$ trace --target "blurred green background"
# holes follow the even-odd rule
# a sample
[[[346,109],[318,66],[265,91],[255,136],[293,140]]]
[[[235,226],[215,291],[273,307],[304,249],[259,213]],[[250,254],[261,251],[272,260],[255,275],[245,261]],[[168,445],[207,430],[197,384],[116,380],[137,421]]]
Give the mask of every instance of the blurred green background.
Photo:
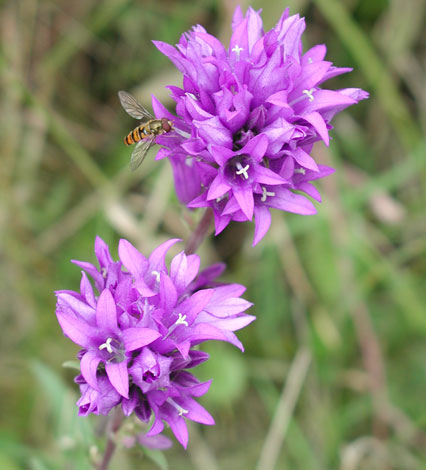
[[[178,444],[165,453],[170,470],[286,469],[293,470],[426,470],[426,210],[426,144],[423,136],[426,125],[425,0],[298,0],[290,3],[290,10],[306,16],[305,49],[320,42],[328,45],[327,59],[339,66],[353,66],[355,71],[326,83],[329,88],[360,87],[371,92],[371,98],[337,116],[330,149],[320,145],[313,150],[317,161],[337,167],[337,172],[319,184],[324,200],[314,217],[275,213],[271,230],[258,246],[251,248],[252,224],[234,224],[216,239],[208,239],[200,249],[203,265],[225,258],[229,266],[225,279],[247,285],[246,298],[256,303],[251,312],[259,319],[239,335],[247,348],[244,355],[227,344],[210,343],[211,361],[198,371],[201,378],[214,378],[212,388],[202,402],[216,418],[216,427],[190,427],[189,449],[185,452]],[[170,105],[165,84],[179,84],[179,74],[151,43],[152,38],[175,44],[183,32],[198,22],[225,41],[229,40],[231,15],[236,3],[225,0],[172,1],[90,0],[7,0],[0,3],[1,69],[0,156],[1,291],[0,366],[0,469],[86,469],[98,443],[95,436],[99,419],[76,418],[77,387],[72,382],[74,371],[62,367],[62,362],[74,358],[77,348],[62,335],[55,316],[54,289],[79,289],[80,270],[69,262],[70,258],[94,261],[93,244],[96,233],[110,244],[116,258],[116,241],[123,236],[147,253],[161,241],[171,237],[187,238],[200,213],[189,214],[177,202],[167,161],[155,162],[153,149],[138,172],[129,172],[130,150],[123,145],[123,136],[136,124],[123,111],[115,94],[121,89],[129,90],[149,107],[151,93]],[[160,455],[136,449],[118,451],[111,467],[122,470],[168,468]],[[263,6],[264,29],[272,28],[287,3],[275,1],[251,3],[256,8]]]

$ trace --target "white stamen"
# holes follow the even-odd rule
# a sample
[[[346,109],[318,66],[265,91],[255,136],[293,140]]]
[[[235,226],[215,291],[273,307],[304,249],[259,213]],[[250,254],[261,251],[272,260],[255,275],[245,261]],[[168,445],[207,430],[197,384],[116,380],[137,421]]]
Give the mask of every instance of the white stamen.
[[[188,322],[186,320],[186,315],[182,315],[181,313],[178,313],[178,319],[175,323],[176,326],[183,324],[186,326],[188,326]]]
[[[241,60],[240,59],[240,54],[242,50],[243,52],[243,48],[242,48],[237,45],[236,44],[232,50],[233,53],[234,51],[237,57],[237,61]]]
[[[106,267],[103,267],[101,270],[101,274],[103,278],[106,278],[108,273],[108,271]]]
[[[155,276],[156,280],[156,282],[160,282],[160,272],[154,270],[150,273],[154,276]]]
[[[299,169],[295,169],[294,172],[296,174],[300,174],[304,175],[306,174],[306,170],[303,168],[297,168]]]
[[[111,343],[113,339],[111,337],[107,339],[106,342],[99,346],[99,350],[107,349],[108,353],[112,354],[113,350],[111,346]]]
[[[248,170],[250,166],[248,164],[243,168],[240,162],[236,163],[237,170],[236,173],[238,175],[244,175],[242,176],[246,179],[250,178],[249,177],[247,173],[247,169]]]
[[[311,57],[308,58],[308,63],[311,64],[313,63],[313,61]]]
[[[179,415],[180,416],[181,416],[190,412],[182,407],[171,398],[170,397],[165,400],[169,403],[178,411]]]
[[[223,200],[226,196],[226,194],[223,195],[215,199],[217,200],[214,200],[218,203]]]
[[[193,93],[187,92],[184,94],[189,97],[190,97],[195,100],[197,99],[195,95]]]
[[[186,315],[182,315],[181,313],[178,313],[178,318],[174,324],[170,327],[168,332],[163,338],[163,340],[167,339],[179,325],[183,325],[188,326],[188,322],[186,320]]]
[[[310,102],[314,101],[314,98],[313,93],[315,90],[316,89],[312,88],[309,90],[305,89],[304,91],[303,89],[303,93],[308,97]]]
[[[268,192],[266,188],[267,187],[262,187],[262,193],[261,202],[265,202],[267,198],[267,197],[271,197],[275,196],[275,192]]]

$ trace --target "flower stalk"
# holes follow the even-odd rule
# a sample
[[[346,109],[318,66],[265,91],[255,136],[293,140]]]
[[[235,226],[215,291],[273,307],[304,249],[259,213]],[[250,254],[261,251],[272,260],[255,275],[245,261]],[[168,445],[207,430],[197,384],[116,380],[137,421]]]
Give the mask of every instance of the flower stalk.
[[[190,236],[187,242],[185,249],[185,253],[188,255],[195,253],[205,238],[212,230],[214,219],[214,214],[212,209],[207,208],[204,213],[194,232]]]
[[[111,427],[109,431],[106,445],[104,453],[102,460],[96,468],[96,470],[108,470],[109,465],[112,457],[115,451],[117,446],[116,441],[117,434],[124,420],[124,416],[120,409],[115,409],[112,415],[110,415],[110,421]]]

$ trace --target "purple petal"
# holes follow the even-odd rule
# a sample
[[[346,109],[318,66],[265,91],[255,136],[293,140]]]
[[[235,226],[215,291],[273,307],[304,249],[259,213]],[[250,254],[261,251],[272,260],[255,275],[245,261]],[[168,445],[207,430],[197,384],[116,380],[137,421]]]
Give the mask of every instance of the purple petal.
[[[118,363],[106,362],[105,367],[108,378],[111,384],[118,393],[123,397],[128,398],[129,388],[129,380],[127,366],[127,362],[123,361]]]
[[[192,282],[197,275],[199,270],[200,262],[200,257],[194,254],[187,256],[183,251],[176,256],[172,260],[170,268],[170,276],[179,294],[183,292],[188,285]]]
[[[250,140],[237,154],[249,154],[257,163],[261,160],[265,154],[269,142],[267,136],[263,134],[259,134]]]
[[[94,308],[72,295],[68,293],[57,293],[58,303],[58,307],[61,311],[65,309],[69,310],[83,319],[90,323],[94,322],[95,317],[96,313]]]
[[[144,279],[140,279],[134,283],[133,286],[143,297],[152,297],[158,294],[159,293],[155,291],[150,288],[146,283]]]
[[[247,218],[248,220],[252,220],[253,215],[254,203],[252,188],[249,186],[237,186],[233,188],[233,194],[239,205],[239,206]]]
[[[210,324],[197,324],[193,327],[188,336],[192,343],[195,344],[209,340],[215,340],[226,341],[227,339],[224,332]]]
[[[197,384],[190,387],[190,395],[193,396],[198,397],[202,396],[206,394],[210,388],[212,381],[213,380],[208,380],[208,381],[201,383],[197,383]]]
[[[72,263],[78,266],[84,270],[92,277],[95,282],[95,284],[96,288],[100,291],[102,290],[105,283],[105,280],[102,275],[94,265],[90,263],[76,260],[71,260]]]
[[[323,78],[318,84],[318,85],[330,79],[335,77],[352,71],[353,69],[349,67],[339,67],[331,66]]]
[[[142,433],[143,434],[139,434],[137,438],[139,443],[144,447],[152,449],[165,450],[171,448],[173,444],[171,440],[167,437],[163,435],[159,434],[154,436],[148,436]]]
[[[212,117],[212,118],[201,121],[194,120],[193,124],[198,131],[199,136],[208,144],[212,144],[217,145],[231,149],[232,147],[232,135],[229,129],[228,129],[222,124],[217,116]]]
[[[317,212],[314,205],[308,199],[301,195],[296,194],[291,191],[287,189],[281,188],[277,188],[276,195],[275,197],[268,198],[266,202],[268,206],[286,211],[300,214],[305,215],[312,215]]]
[[[220,303],[227,299],[231,297],[238,297],[242,295],[246,291],[246,287],[240,284],[228,284],[215,287],[213,297],[212,295],[211,303]]]
[[[138,279],[144,275],[148,267],[148,261],[131,243],[124,239],[120,239],[118,249],[119,256],[121,261],[125,267],[132,275],[136,279]]]
[[[262,10],[256,11],[251,7],[249,7],[246,16],[248,20],[247,28],[248,44],[250,53],[254,45],[259,39],[263,33],[262,26],[262,20],[259,13]]]
[[[191,346],[191,342],[189,340],[185,340],[185,341],[178,343],[176,343],[176,347],[184,359],[188,359],[189,355],[189,351]]]
[[[190,326],[194,320],[199,313],[204,309],[211,299],[214,293],[214,289],[203,289],[195,293],[190,297],[181,302],[178,307],[178,310],[182,315],[186,315],[186,320]]]
[[[282,107],[291,109],[291,108],[288,103],[288,94],[286,90],[282,90],[280,91],[275,93],[269,96],[266,102],[269,103]]]
[[[177,154],[169,158],[172,167],[175,185],[176,194],[180,202],[184,204],[187,204],[199,194],[201,190],[201,180],[199,168],[196,163],[194,158],[186,158],[186,156],[181,157],[181,156]]]
[[[215,145],[211,145],[208,147],[211,154],[216,162],[219,166],[223,166],[226,165],[227,161],[233,157],[235,156],[235,152],[234,152],[230,149],[223,146]]]
[[[320,61],[322,62],[311,63],[302,68],[302,73],[298,76],[297,80],[298,84],[294,87],[289,95],[289,100],[291,101],[296,98],[302,95],[304,89],[308,90],[314,87],[323,80],[324,75],[325,76],[331,65],[331,62]]]
[[[167,268],[165,262],[165,258],[166,254],[170,247],[177,243],[181,241],[180,239],[170,239],[159,246],[152,252],[149,258],[149,264],[151,271],[155,271],[159,272],[163,271],[167,272]]]
[[[230,214],[235,215],[236,212],[241,211],[241,209],[237,200],[234,195],[228,200],[228,201],[225,206],[225,207],[222,211],[222,215],[226,215]]]
[[[188,61],[183,58],[182,54],[178,51],[172,46],[166,43],[159,41],[153,41],[154,45],[165,55],[170,59],[179,70],[183,73],[188,72],[192,74],[190,75],[195,75],[195,71],[193,65]]]
[[[342,109],[345,107],[352,105],[356,103],[356,99],[350,97],[340,92],[328,90],[319,90],[313,93],[314,100],[310,101],[307,96],[306,99],[296,104],[295,109],[298,114],[306,114],[321,110],[322,111],[335,108]]]
[[[98,260],[101,267],[107,267],[108,265],[113,263],[113,260],[110,254],[108,245],[98,236],[96,236],[95,243],[95,254]]]
[[[252,246],[255,246],[265,235],[269,229],[271,222],[271,215],[269,210],[266,206],[260,205],[255,205],[254,212],[255,222],[255,226],[254,237]]]
[[[209,305],[204,309],[211,314],[217,317],[224,317],[224,318],[241,313],[250,308],[253,304],[241,298],[229,298],[229,299],[222,301],[222,303],[214,305]]]
[[[329,136],[327,126],[323,118],[319,112],[313,112],[302,116],[301,115],[301,119],[305,120],[310,123],[321,138],[324,142],[326,146],[329,146]]]
[[[281,184],[289,182],[283,178],[279,175],[273,171],[265,167],[260,165],[256,165],[255,170],[255,180],[259,183],[261,183],[270,185],[274,185]]]
[[[202,40],[207,44],[209,45],[212,50],[212,51],[217,58],[221,59],[225,59],[226,57],[226,51],[224,47],[220,41],[215,37],[209,34],[202,32],[196,32],[195,31],[194,36]]]
[[[200,258],[197,254],[193,254],[188,256],[187,255],[188,267],[186,271],[185,282],[185,287],[189,285],[195,278],[197,275],[199,271],[200,265]]]
[[[306,52],[305,53],[302,58],[302,65],[306,65],[313,62],[317,62],[321,61],[325,58],[326,52],[326,46],[322,44],[313,47]]]
[[[178,294],[176,289],[172,281],[168,275],[161,271],[160,280],[160,305],[162,309],[166,312],[170,312],[175,306],[178,298]]]
[[[82,278],[80,284],[80,291],[83,296],[87,302],[93,310],[93,314],[96,307],[96,302],[94,294],[93,289],[87,277],[86,273],[82,270]]]
[[[98,390],[98,383],[96,375],[97,375],[97,368],[101,360],[98,354],[99,351],[93,350],[88,350],[83,356],[81,360],[81,373],[86,381],[90,386],[96,390]]]
[[[69,338],[75,343],[87,349],[91,347],[93,339],[97,337],[97,330],[89,325],[88,323],[73,316],[64,312],[57,312],[57,318],[65,336]]]
[[[186,285],[186,275],[188,267],[188,259],[184,252],[182,251],[172,259],[170,266],[170,278],[178,291],[181,292],[185,289]]]
[[[237,317],[218,319],[220,320],[215,321],[210,324],[219,329],[225,333],[228,331],[236,331],[243,328],[252,322],[257,318],[251,315],[243,315]]]
[[[223,215],[223,216],[217,213],[215,213],[215,218],[214,222],[215,226],[215,233],[216,237],[219,234],[227,227],[231,220],[231,216],[227,215]]]
[[[240,6],[238,4],[233,14],[232,23],[232,25],[231,25],[233,32],[237,27],[244,19],[244,17]]]
[[[202,141],[198,139],[187,139],[182,145],[181,143],[181,148],[188,154],[196,156],[206,148],[205,143]]]
[[[244,18],[235,28],[230,40],[229,53],[231,60],[237,61],[246,59],[249,55],[249,48],[247,31],[247,27],[248,19]],[[237,52],[237,48],[239,48],[239,53]]]
[[[304,192],[317,201],[319,202],[323,201],[320,194],[316,187],[311,184],[306,182],[307,183],[302,183],[298,185],[297,184],[297,189]]]
[[[134,387],[130,389],[130,392],[129,399],[125,399],[120,397],[121,399],[121,405],[123,412],[126,417],[130,416],[138,405],[139,403],[139,396],[137,392],[135,387]]]
[[[207,425],[214,425],[215,423],[213,418],[207,410],[194,400],[186,398],[182,406],[189,412],[185,416],[187,419]]]
[[[188,97],[183,98],[185,103],[186,110],[189,114],[191,119],[201,121],[212,118],[213,116],[202,108],[201,104],[195,99],[190,96],[186,96]]]
[[[283,29],[279,33],[278,40],[283,43],[284,47],[284,57],[286,58],[290,56],[299,61],[299,53],[301,41],[301,36],[305,28],[305,22],[303,18],[299,18],[299,15],[294,15],[286,20],[283,25]]]
[[[113,297],[109,289],[104,289],[99,297],[97,305],[96,314],[96,318],[98,327],[103,331],[110,332],[116,331],[118,327],[117,324],[117,316],[116,305]]]
[[[133,328],[129,328],[125,329],[122,333],[122,337],[126,351],[130,352],[148,345],[150,344],[160,337],[161,335],[158,331],[148,328],[140,328],[137,327]]]
[[[218,173],[216,177],[211,184],[207,194],[207,200],[215,200],[219,198],[228,192],[231,187],[227,184],[226,180],[222,174]]]
[[[185,449],[187,448],[188,440],[188,430],[186,424],[185,419],[179,416],[175,409],[175,416],[169,418],[167,421],[172,431],[176,438]]]
[[[303,167],[313,171],[318,172],[319,170],[318,166],[313,158],[307,153],[302,149],[298,147],[291,152],[291,154],[298,164]]]
[[[146,432],[146,436],[153,436],[157,435],[163,431],[164,427],[162,420],[157,418],[157,414],[155,414],[155,418],[153,423],[151,427],[147,433]]]

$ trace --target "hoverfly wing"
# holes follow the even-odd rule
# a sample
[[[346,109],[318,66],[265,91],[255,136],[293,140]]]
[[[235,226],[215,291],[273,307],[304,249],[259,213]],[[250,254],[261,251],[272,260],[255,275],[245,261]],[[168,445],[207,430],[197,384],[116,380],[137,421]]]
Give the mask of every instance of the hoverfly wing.
[[[150,136],[138,142],[131,156],[130,165],[131,171],[135,171],[143,162],[149,149],[155,142],[155,136]]]
[[[154,119],[154,116],[141,105],[132,95],[127,92],[123,91],[119,91],[118,94],[121,104],[125,111],[132,117],[136,119],[141,119],[145,118],[150,119]]]

